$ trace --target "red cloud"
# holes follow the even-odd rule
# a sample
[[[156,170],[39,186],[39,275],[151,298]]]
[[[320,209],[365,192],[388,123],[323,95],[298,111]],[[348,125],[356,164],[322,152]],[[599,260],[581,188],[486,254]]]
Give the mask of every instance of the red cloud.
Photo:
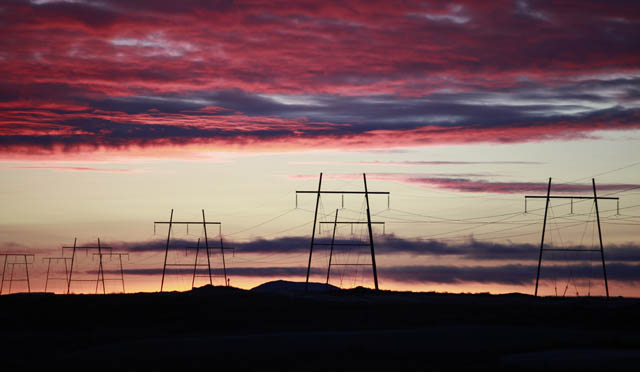
[[[594,76],[636,76],[640,65],[638,49],[640,9],[621,2],[577,1],[531,4],[508,1],[484,2],[466,0],[450,3],[367,1],[333,2],[321,1],[204,3],[197,6],[176,6],[174,1],[160,0],[148,4],[125,1],[106,1],[97,6],[82,2],[54,2],[42,4],[11,2],[1,5],[0,32],[7,37],[0,39],[0,147],[3,159],[24,154],[156,147],[155,153],[174,153],[173,146],[234,149],[364,148],[488,142],[498,143],[583,138],[600,129],[637,129],[640,125],[638,113],[629,107],[625,116],[588,115],[572,120],[539,115],[538,120],[519,119],[507,125],[466,122],[454,125],[418,120],[425,125],[368,125],[366,120],[308,119],[304,113],[272,112],[253,114],[207,102],[201,103],[210,109],[135,112],[115,107],[108,109],[92,104],[102,100],[167,95],[188,100],[196,93],[236,90],[256,95],[267,94],[358,96],[428,97],[437,92],[496,92],[506,94],[533,81],[549,88]],[[624,98],[612,98],[620,108]]]
[[[42,166],[10,166],[6,168],[15,169],[44,169],[58,171],[88,172],[107,173],[139,173],[143,171],[136,169],[120,169],[98,168],[89,167],[67,166],[56,166],[44,165]]]
[[[545,194],[548,186],[547,182],[501,182],[455,177],[434,177],[426,175],[407,173],[367,173],[367,178],[373,180],[383,180],[399,182],[427,187],[433,187],[443,189],[469,193],[487,193],[510,194],[514,193],[519,194],[531,192]],[[572,184],[561,183],[557,184],[552,184],[552,192],[557,193],[592,193],[593,189],[591,184]],[[619,191],[640,188],[639,184],[599,184],[597,187],[599,191]],[[352,180],[361,179],[362,174],[328,174],[323,177],[330,179]],[[317,175],[292,175],[291,178],[317,178]]]
[[[157,148],[152,153],[156,155],[175,156],[177,151],[192,152],[211,150],[291,151],[312,148],[376,148],[471,143],[512,143],[558,139],[586,138],[594,130],[622,130],[639,128],[640,122],[605,116],[579,121],[566,121],[546,123],[542,126],[514,125],[507,128],[496,128],[481,126],[444,126],[436,125],[411,129],[370,129],[351,125],[325,122],[313,122],[303,118],[291,119],[277,117],[249,116],[239,113],[226,113],[211,115],[207,112],[156,113],[152,112],[133,114],[105,110],[82,111],[22,110],[21,109],[0,111],[0,157],[6,159],[18,156],[49,156],[58,152],[93,152],[99,149],[131,151],[132,148]],[[183,150],[174,149],[178,144]]]
[[[141,91],[168,92],[235,88],[251,91],[282,93],[380,94],[385,93],[417,95],[445,89],[471,89],[475,86],[507,87],[517,85],[523,75],[547,81],[588,73],[637,71],[640,60],[634,41],[639,39],[640,31],[632,25],[640,18],[638,8],[610,2],[578,1],[570,5],[545,4],[520,14],[512,1],[485,3],[458,1],[456,6],[410,2],[399,3],[354,1],[348,6],[316,1],[235,4],[227,7],[217,5],[178,9],[158,1],[147,7],[118,1],[106,3],[103,8],[81,4],[6,4],[1,25],[3,34],[14,36],[0,41],[4,59],[0,70],[6,81],[68,84],[86,91],[114,96],[135,94]],[[548,14],[546,22],[531,15]]]
[[[478,180],[455,178],[437,178],[414,176],[401,176],[397,178],[392,175],[381,177],[382,178],[429,187],[434,187],[462,192],[475,193],[491,193],[508,194],[515,193],[519,194],[528,192],[546,194],[547,183],[543,182],[497,182],[482,180]],[[552,184],[552,191],[555,193],[588,193],[593,192],[592,184]],[[599,191],[620,191],[635,188],[640,188],[639,184],[599,184],[597,187]],[[373,175],[372,174],[372,179],[380,176]]]

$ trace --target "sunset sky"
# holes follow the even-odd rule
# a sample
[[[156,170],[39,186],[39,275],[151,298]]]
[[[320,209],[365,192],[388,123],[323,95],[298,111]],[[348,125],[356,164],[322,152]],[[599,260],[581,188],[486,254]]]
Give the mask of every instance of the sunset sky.
[[[222,221],[227,267],[231,285],[246,288],[277,279],[304,281],[315,208],[315,195],[296,195],[295,190],[317,190],[320,171],[324,190],[363,190],[362,173],[367,173],[369,191],[389,191],[391,196],[370,196],[372,220],[386,223],[373,227],[381,289],[454,292],[533,293],[545,200],[529,200],[525,214],[524,195],[544,195],[551,176],[551,194],[594,196],[590,179],[595,178],[600,196],[620,197],[620,201],[599,200],[610,295],[640,296],[640,4],[636,0],[500,1],[214,1],[4,0],[0,10],[0,253],[36,253],[30,269],[31,291],[43,291],[48,257],[60,257],[77,236],[78,244],[105,244],[130,255],[124,262],[127,291],[159,291],[168,227],[152,223],[169,220],[199,221],[204,208],[208,221]],[[540,293],[544,295],[604,295],[600,252],[545,252]],[[545,248],[599,249],[593,201],[564,200],[551,201]],[[319,221],[333,221],[337,207],[340,221],[366,221],[363,196],[337,195],[320,198]],[[173,227],[169,264],[194,263],[196,240],[204,237],[201,225]],[[344,288],[373,285],[370,266],[334,266],[330,283]],[[369,247],[336,247],[334,263],[370,264]],[[335,236],[342,241],[368,241],[367,225],[339,225]],[[326,280],[327,246],[314,247],[312,281]],[[96,259],[82,251],[74,269],[79,278],[95,278]],[[191,289],[190,268],[166,276],[166,289]],[[220,251],[211,249],[215,285],[222,285]],[[8,264],[4,275],[24,278],[24,266]],[[117,278],[117,262],[105,256],[106,277]],[[323,223],[317,231],[322,243],[330,240],[333,226]],[[73,292],[93,292],[96,283],[73,283]],[[218,228],[209,226],[210,246],[219,247]],[[64,277],[64,267],[52,262],[51,272]],[[66,285],[53,281],[48,288],[61,293]],[[118,291],[118,281],[108,281],[107,291]],[[13,291],[27,290],[24,282],[14,282]],[[196,286],[209,281],[198,277]]]

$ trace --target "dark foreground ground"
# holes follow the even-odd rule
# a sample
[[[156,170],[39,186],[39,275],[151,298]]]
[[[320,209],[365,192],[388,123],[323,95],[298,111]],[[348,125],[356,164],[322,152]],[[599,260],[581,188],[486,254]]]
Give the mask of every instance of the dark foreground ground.
[[[167,371],[200,370],[323,371],[488,370],[604,371],[640,371],[640,299],[613,298],[608,301],[601,298],[539,298],[518,294],[506,295],[375,292],[363,289],[311,294],[297,293],[281,294],[208,286],[190,292],[113,295],[85,295],[19,294],[0,297],[0,371],[45,370],[75,371],[132,370]]]

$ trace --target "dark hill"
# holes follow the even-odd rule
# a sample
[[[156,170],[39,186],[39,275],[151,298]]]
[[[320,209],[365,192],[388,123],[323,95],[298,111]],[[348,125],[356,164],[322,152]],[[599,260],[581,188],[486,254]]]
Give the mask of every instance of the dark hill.
[[[280,280],[264,283],[251,289],[251,291],[256,292],[270,293],[289,294],[303,293],[306,291],[316,293],[339,291],[339,288],[329,284],[310,282],[307,287],[306,283],[302,282],[296,282]]]
[[[537,298],[525,295],[452,294],[375,291],[364,288],[306,293],[298,290],[303,283],[272,282],[265,285],[267,291],[207,286],[186,292],[91,295],[22,294],[0,296],[0,356],[3,371],[40,371],[61,368],[65,371],[135,371],[139,370],[172,371],[219,369],[228,364],[233,370],[290,371],[361,370],[373,371],[420,370],[534,370],[557,371],[636,370],[640,362],[640,299],[617,298]],[[277,289],[295,289],[283,295]]]

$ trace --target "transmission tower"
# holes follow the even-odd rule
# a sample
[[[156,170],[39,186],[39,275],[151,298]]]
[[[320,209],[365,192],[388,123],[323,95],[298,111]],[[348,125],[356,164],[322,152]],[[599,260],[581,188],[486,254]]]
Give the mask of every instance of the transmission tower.
[[[77,238],[74,238],[74,242],[73,246],[63,246],[62,248],[64,257],[64,249],[71,249],[72,253],[67,288],[67,294],[70,294],[71,282],[91,282],[95,281],[96,285],[95,289],[95,293],[98,293],[99,284],[102,283],[103,294],[106,294],[106,290],[102,257],[103,255],[103,250],[112,251],[112,247],[102,246],[98,237],[96,246],[87,245],[83,246],[77,246]],[[88,256],[88,252],[96,249],[99,256],[99,261],[97,275],[97,279],[73,279],[74,266],[77,254],[77,251],[84,251]]]
[[[110,258],[110,261],[114,257],[118,257],[120,278],[104,278],[104,268],[103,271],[103,281],[120,281],[122,284],[122,293],[126,293],[125,288],[125,283],[123,266],[122,257],[125,256],[129,259],[129,253],[125,253],[105,252],[107,253],[93,253],[93,257],[98,256],[100,260],[101,266],[103,262],[102,258],[106,256]]]
[[[11,265],[9,280],[8,278],[9,286],[8,290],[11,294],[12,284],[14,282],[26,282],[28,291],[30,294],[30,286],[29,273],[28,266],[34,262],[35,258],[34,254],[22,253],[1,253],[0,256],[4,257],[3,270],[2,275],[2,279],[0,283],[0,296],[4,288],[5,276],[7,265]],[[24,279],[14,279],[14,267],[17,265],[24,265],[25,272],[26,276]],[[32,260],[29,263],[29,257]]]
[[[616,200],[618,204],[618,211],[619,209],[619,197],[599,197],[597,196],[595,179],[592,179],[593,193],[593,197],[585,196],[566,196],[568,195],[555,196],[550,194],[551,190],[551,178],[549,178],[547,192],[546,196],[537,196],[525,195],[525,214],[527,211],[527,199],[546,199],[545,209],[539,255],[534,296],[537,296],[538,292],[539,280],[543,254],[544,251],[599,251],[600,253],[602,264],[604,284],[607,298],[609,298],[609,293],[602,236],[598,204],[598,200]],[[546,229],[547,217],[550,199],[571,199],[571,210],[573,213],[573,200],[593,200],[594,202],[597,219],[599,242],[600,249],[562,249],[544,248],[545,231]]]
[[[371,244],[355,243],[335,243],[335,238],[337,226],[340,224],[344,224],[351,225],[351,231],[353,234],[353,225],[364,224],[379,224],[383,226],[383,235],[384,233],[385,222],[351,221],[338,221],[338,217],[339,209],[336,209],[335,218],[333,222],[329,221],[321,221],[320,224],[333,224],[333,228],[332,239],[330,245],[330,249],[328,266],[326,282],[327,286],[329,283],[332,261],[334,246],[368,246]],[[368,266],[372,264],[362,263],[363,264],[357,263],[334,263],[333,266]],[[320,243],[316,243],[316,245],[325,245]]]
[[[188,230],[188,225],[202,225],[204,233],[204,237],[205,249],[207,260],[206,266],[208,270],[209,285],[210,283],[212,286],[212,277],[210,251],[207,229],[207,225],[218,225],[220,241],[219,247],[222,258],[223,274],[225,285],[228,285],[228,280],[226,270],[224,251],[230,248],[224,248],[221,230],[221,222],[212,222],[206,221],[204,208],[202,211],[202,221],[173,221],[173,210],[172,208],[169,221],[154,221],[154,231],[157,224],[168,224],[168,231],[163,268],[160,292],[163,292],[166,270],[167,267],[193,267],[194,269],[192,283],[192,289],[194,284],[198,265],[201,266],[198,262],[198,256],[200,248],[200,239],[198,242],[198,246],[196,252],[196,258],[194,264],[171,264],[167,263],[169,251],[172,226],[175,225],[186,225]]]
[[[45,284],[44,292],[47,292],[48,286],[50,280],[64,280],[65,284],[67,284],[69,279],[69,275],[67,262],[72,259],[68,257],[44,257],[43,260],[47,262],[47,270]],[[55,263],[62,261],[64,265],[65,273],[64,278],[60,277],[50,277],[51,262],[57,262]]]
[[[376,263],[373,236],[371,216],[370,212],[369,195],[387,195],[389,204],[389,192],[377,191],[368,191],[366,178],[366,174],[363,172],[364,191],[352,191],[340,190],[326,191],[321,189],[323,173],[320,173],[318,187],[317,191],[310,191],[306,190],[302,191],[296,191],[296,206],[297,204],[297,194],[316,194],[316,202],[310,247],[310,250],[305,285],[305,291],[308,291],[308,287],[313,249],[315,245],[322,245],[315,242],[316,229],[318,213],[318,209],[320,201],[321,194],[341,194],[343,199],[345,194],[355,194],[364,195],[366,203],[367,222],[369,237],[369,243],[371,254],[371,264],[373,271],[373,277],[376,291],[379,289]]]

